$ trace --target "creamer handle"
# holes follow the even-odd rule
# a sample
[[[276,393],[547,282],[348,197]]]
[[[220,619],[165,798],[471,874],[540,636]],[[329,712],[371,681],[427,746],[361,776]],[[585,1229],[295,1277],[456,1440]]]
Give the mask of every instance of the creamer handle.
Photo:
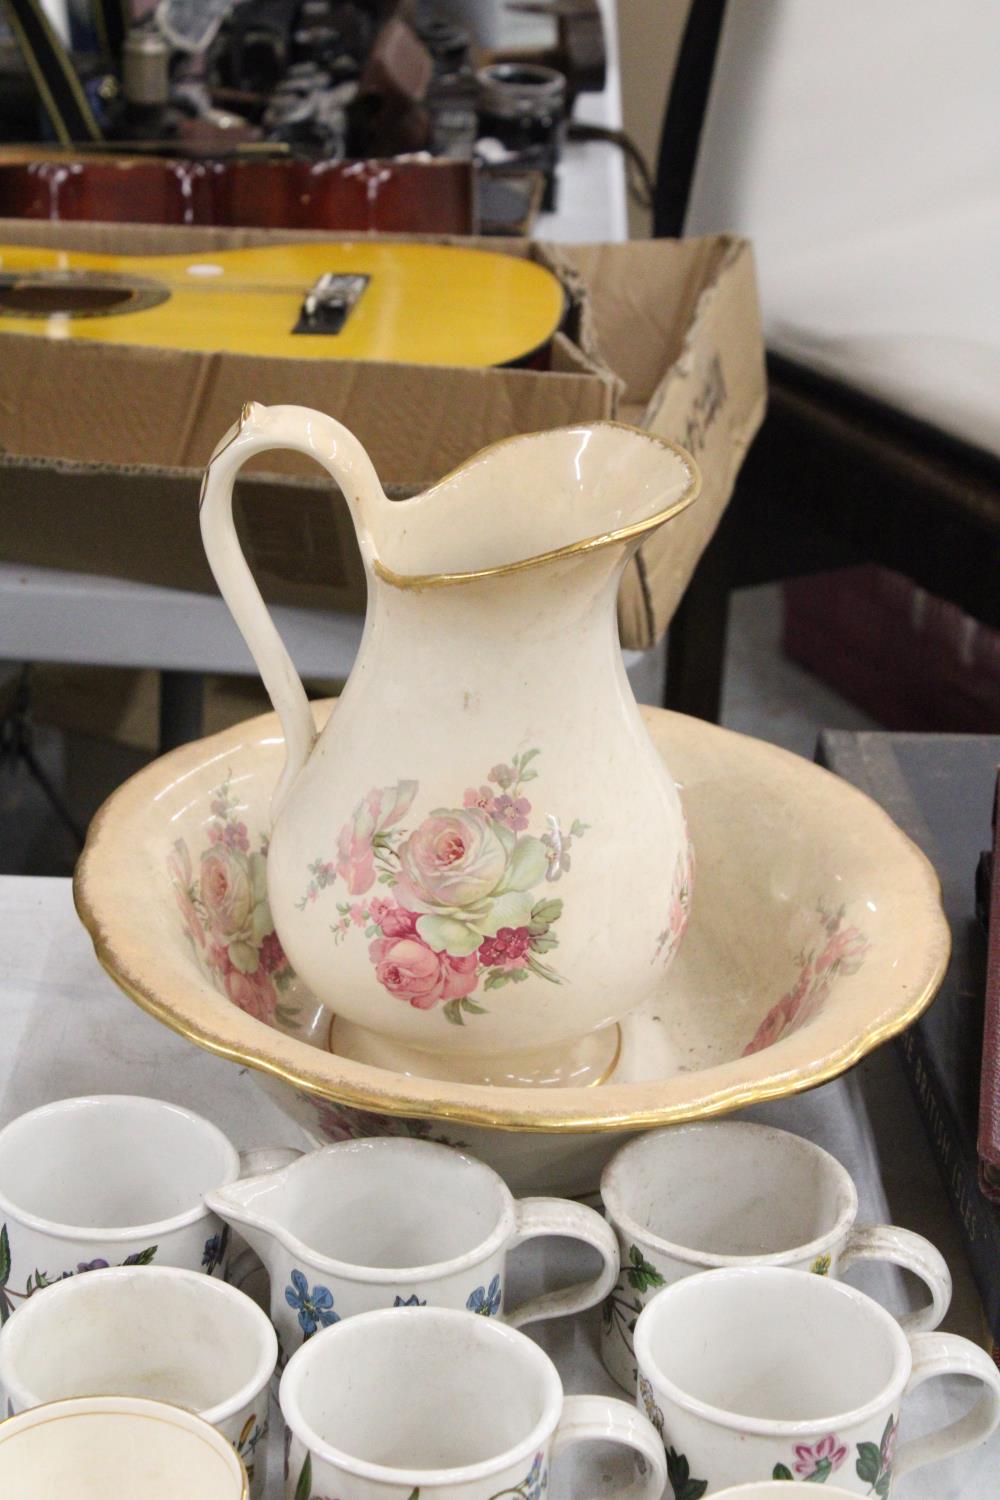
[[[238,471],[250,458],[272,449],[292,449],[316,460],[333,476],[350,506],[366,568],[375,554],[370,531],[378,512],[389,505],[366,452],[349,431],[332,418],[302,406],[265,406],[250,402],[216,448],[206,469],[200,505],[201,532],[206,556],[221,593],[251,653],[283,728],[287,757],[271,802],[271,820],[276,818],[291,787],[308,758],[316,736],[312,714],[300,679],[264,603],[241,550],[232,515],[232,488]]]

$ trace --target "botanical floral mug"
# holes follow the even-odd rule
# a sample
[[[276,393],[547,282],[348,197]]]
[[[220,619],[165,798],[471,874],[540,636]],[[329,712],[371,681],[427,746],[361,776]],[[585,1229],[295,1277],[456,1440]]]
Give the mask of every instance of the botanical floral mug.
[[[667,1476],[662,1443],[648,1420],[623,1400],[599,1396],[565,1396],[555,1366],[537,1344],[511,1328],[452,1309],[378,1310],[341,1323],[299,1349],[285,1369],[280,1388],[281,1409],[290,1434],[285,1500],[505,1500],[545,1500],[552,1461],[562,1449],[581,1440],[615,1441],[635,1450],[638,1475],[632,1484],[604,1491],[607,1500],[660,1500]]]
[[[106,1095],[57,1101],[24,1114],[0,1130],[0,1323],[36,1290],[81,1272],[118,1264],[171,1264],[212,1273],[222,1273],[226,1245],[223,1225],[201,1200],[205,1190],[237,1178],[240,1168],[239,1156],[222,1131],[189,1110],[160,1100],[128,1095]]]
[[[924,1464],[949,1457],[986,1440],[1000,1423],[1000,1370],[985,1351],[962,1337],[939,1333],[907,1333],[885,1309],[855,1288],[798,1270],[757,1266],[720,1269],[687,1277],[660,1291],[640,1314],[635,1331],[639,1403],[662,1436],[673,1495],[693,1500],[750,1479],[834,1483],[852,1495],[871,1495],[887,1500],[893,1479]],[[944,1428],[897,1444],[900,1407],[906,1395],[931,1377],[949,1374],[968,1376],[982,1387],[974,1409]]]
[[[104,1394],[135,1396],[170,1402],[195,1412],[225,1435],[245,1462],[253,1496],[263,1496],[265,1439],[268,1427],[269,1382],[277,1361],[277,1339],[267,1315],[244,1294],[221,1281],[193,1271],[156,1265],[101,1270],[57,1284],[46,1296],[29,1299],[10,1321],[0,1341],[0,1386],[6,1394],[8,1414],[19,1412],[48,1402]]]
[[[378,1308],[427,1304],[462,1309],[519,1326],[543,1318],[576,1313],[599,1303],[614,1284],[619,1270],[616,1238],[599,1214],[581,1204],[555,1198],[514,1199],[502,1179],[484,1164],[453,1148],[422,1141],[384,1137],[336,1143],[303,1156],[284,1169],[233,1182],[206,1195],[206,1203],[244,1237],[268,1267],[271,1284],[271,1316],[277,1330],[284,1363],[300,1344],[342,1319]],[[506,1291],[506,1255],[518,1244],[539,1236],[564,1236],[584,1241],[603,1257],[601,1272],[591,1280],[510,1307]]]
[[[248,1500],[247,1471],[227,1440],[199,1416],[174,1406],[145,1399],[107,1396],[71,1399],[36,1407],[0,1423],[0,1494],[15,1500],[134,1500]]]
[[[227,1228],[202,1201],[206,1190],[234,1181],[241,1173],[278,1166],[300,1153],[284,1148],[264,1148],[240,1154],[218,1127],[186,1108],[155,1098],[113,1094],[59,1100],[23,1114],[0,1130],[0,1326],[33,1293],[67,1277],[114,1265],[171,1265],[223,1276],[230,1242]]]
[[[619,1239],[621,1270],[617,1284],[604,1303],[600,1354],[609,1373],[624,1389],[634,1390],[636,1375],[632,1330],[644,1306],[660,1288],[697,1271],[728,1266],[783,1265],[837,1278],[860,1260],[884,1260],[909,1270],[925,1283],[931,1296],[927,1306],[899,1320],[908,1331],[933,1329],[942,1321],[951,1300],[951,1278],[945,1259],[927,1239],[897,1226],[857,1226],[858,1196],[852,1177],[832,1155],[796,1134],[745,1121],[720,1121],[665,1128],[636,1137],[617,1152],[604,1170],[600,1187],[606,1213]]]

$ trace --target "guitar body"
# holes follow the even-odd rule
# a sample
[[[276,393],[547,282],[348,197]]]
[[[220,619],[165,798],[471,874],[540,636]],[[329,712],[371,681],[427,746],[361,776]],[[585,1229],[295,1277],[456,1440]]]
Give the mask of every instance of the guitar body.
[[[341,359],[484,367],[525,362],[544,348],[563,320],[565,298],[558,278],[533,261],[474,249],[406,243],[330,241],[158,257],[113,256],[0,245],[0,332],[63,340],[86,339],[145,347],[311,359]],[[351,289],[341,326],[303,327],[310,290],[330,275]]]

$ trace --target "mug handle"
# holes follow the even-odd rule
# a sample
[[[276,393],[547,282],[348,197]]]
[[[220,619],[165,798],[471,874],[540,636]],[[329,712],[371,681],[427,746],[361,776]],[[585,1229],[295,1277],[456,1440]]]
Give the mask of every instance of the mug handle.
[[[986,1441],[1000,1424],[1000,1370],[987,1352],[969,1340],[954,1334],[931,1332],[909,1335],[913,1364],[912,1372],[904,1391],[904,1397],[927,1380],[939,1376],[954,1374],[969,1376],[980,1382],[983,1388],[981,1396],[968,1413],[934,1432],[910,1439],[899,1446],[893,1467],[896,1478],[918,1467],[955,1455]]]
[[[603,1494],[600,1500],[660,1500],[666,1488],[668,1475],[663,1441],[650,1421],[636,1406],[614,1397],[571,1395],[564,1398],[562,1415],[555,1434],[552,1449],[553,1458],[566,1447],[580,1441],[615,1441],[636,1451],[639,1474],[633,1482]]]
[[[280,1170],[290,1165],[306,1153],[302,1150],[297,1148],[278,1146],[252,1147],[239,1153],[240,1179]]]
[[[244,406],[239,422],[231,427],[214,450],[204,476],[200,505],[200,526],[205,553],[220,592],[249,649],[280,720],[286,744],[286,761],[271,801],[272,822],[309,756],[317,735],[303,684],[268,612],[242,552],[232,517],[233,486],[237,473],[250,458],[276,448],[299,452],[323,465],[337,483],[352,512],[364,564],[369,567],[375,554],[369,530],[378,513],[391,505],[381,487],[369,457],[354,435],[331,417],[300,405],[265,406],[252,402]]]
[[[516,1226],[508,1250],[528,1240],[542,1236],[561,1236],[580,1240],[597,1250],[604,1262],[601,1272],[592,1280],[531,1298],[514,1308],[504,1310],[505,1321],[516,1328],[538,1320],[581,1312],[601,1302],[615,1284],[620,1270],[620,1254],[616,1235],[601,1215],[585,1205],[558,1198],[535,1197],[515,1202]]]
[[[921,1235],[896,1226],[880,1225],[876,1226],[854,1226],[839,1262],[838,1275],[858,1261],[873,1260],[885,1261],[910,1271],[925,1283],[930,1293],[930,1302],[922,1308],[899,1317],[898,1322],[908,1334],[933,1331],[937,1328],[948,1311],[952,1294],[952,1278],[947,1262],[934,1245]]]

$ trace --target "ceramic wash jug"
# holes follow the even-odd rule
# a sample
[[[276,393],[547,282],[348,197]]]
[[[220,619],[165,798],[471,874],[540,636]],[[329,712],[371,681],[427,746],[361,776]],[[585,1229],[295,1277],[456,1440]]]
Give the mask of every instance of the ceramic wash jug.
[[[398,1070],[496,1083],[577,1084],[596,1081],[612,1067],[618,1044],[617,1022],[659,986],[686,923],[691,893],[691,858],[679,793],[645,730],[624,670],[614,614],[622,569],[643,538],[693,502],[700,480],[685,452],[636,429],[603,421],[508,439],[479,453],[423,494],[390,502],[358,440],[333,418],[302,407],[250,405],[215,449],[203,485],[201,529],[210,566],[282,721],[288,754],[272,800],[266,886],[274,927],[292,967],[336,1015],[332,1045],[342,1054]],[[232,484],[243,463],[270,449],[292,449],[312,457],[335,478],[351,510],[368,581],[368,608],[360,652],[336,709],[318,742],[305,692],[248,570],[232,521]],[[262,891],[249,891],[243,864],[215,871],[228,897],[267,918]]]

